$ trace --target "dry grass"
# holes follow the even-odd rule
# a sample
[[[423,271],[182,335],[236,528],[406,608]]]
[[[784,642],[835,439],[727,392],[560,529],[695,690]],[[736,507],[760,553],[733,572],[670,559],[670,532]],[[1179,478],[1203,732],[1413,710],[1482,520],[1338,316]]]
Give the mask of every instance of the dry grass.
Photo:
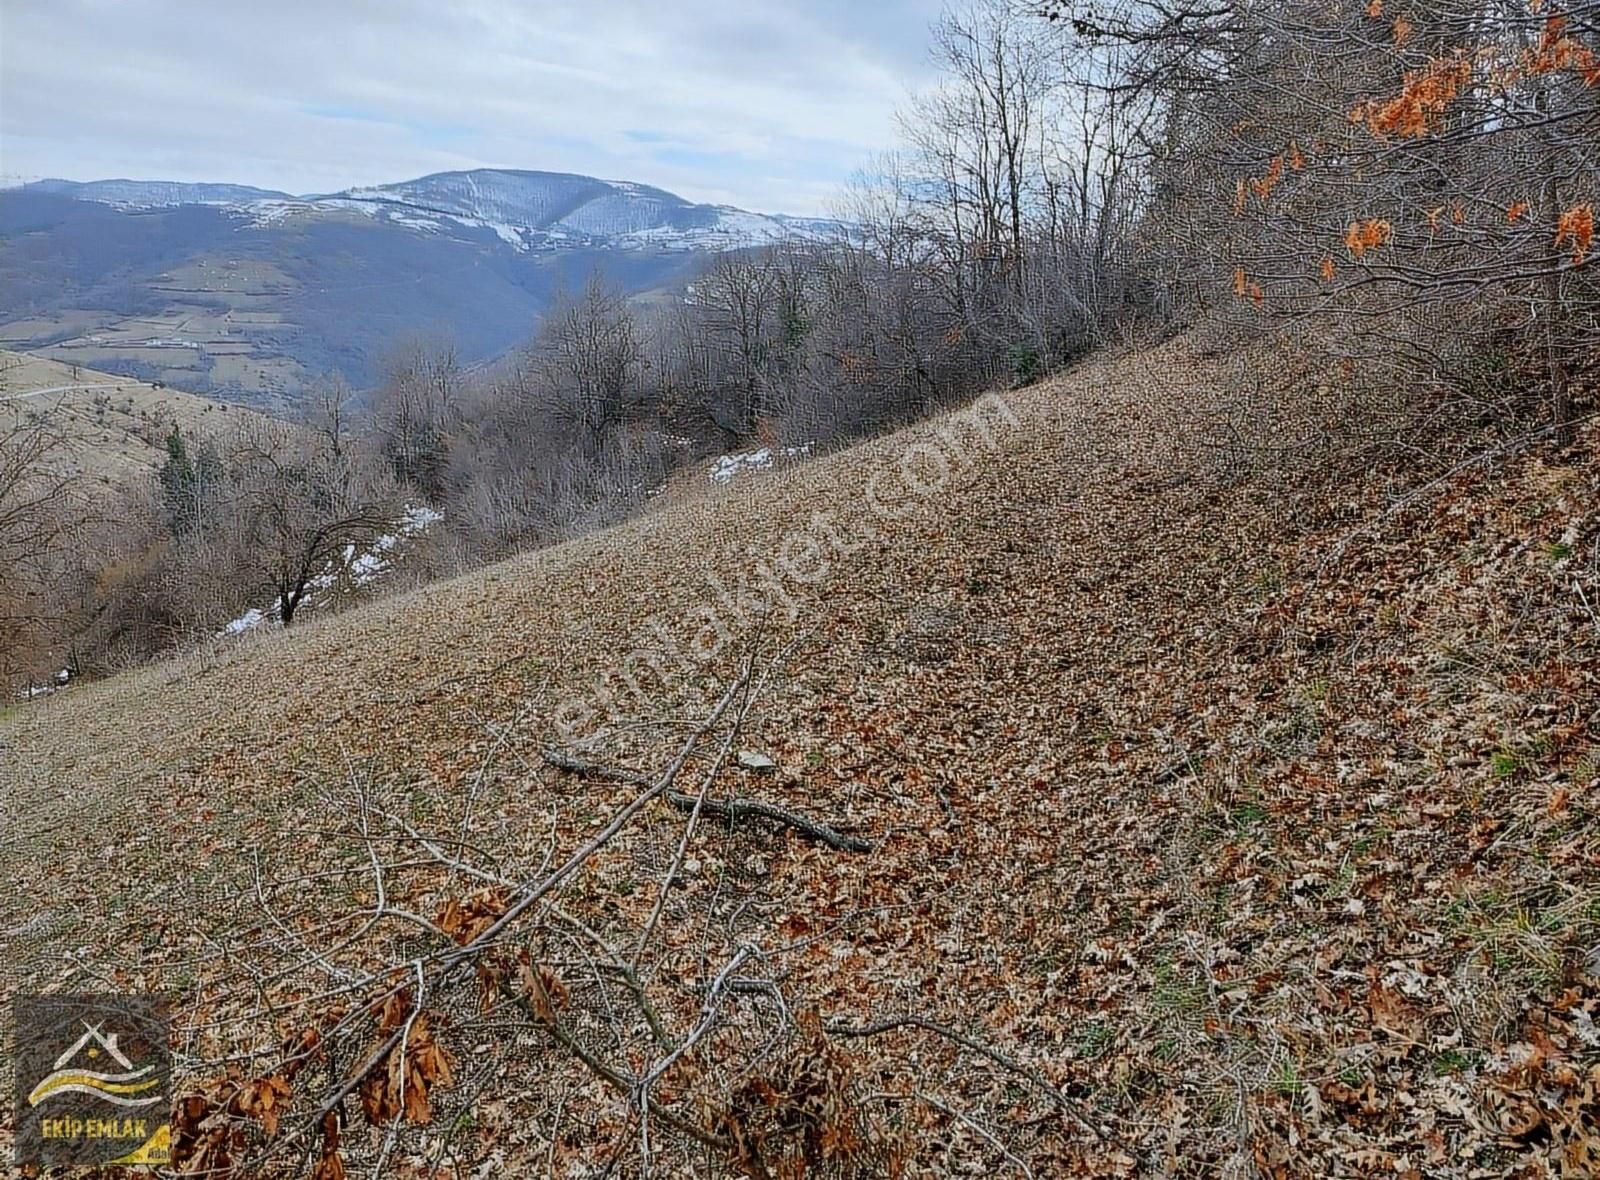
[[[32,354],[0,350],[0,433],[19,420],[43,417],[66,440],[57,463],[64,472],[81,478],[88,487],[100,486],[119,493],[143,488],[165,459],[165,437],[175,423],[189,438],[220,434],[243,418],[258,416],[254,412],[170,388],[155,389],[148,383],[80,367],[75,375],[71,365]],[[16,395],[71,385],[101,386],[30,397]]]
[[[1216,366],[1179,341],[1007,395],[1021,425],[909,515],[795,594],[798,617],[768,622],[768,644],[809,636],[741,738],[780,764],[762,791],[874,837],[872,855],[839,857],[793,839],[707,832],[701,858],[755,884],[736,937],[763,940],[804,1002],[847,1022],[912,1007],[1001,1046],[1080,1098],[1109,1139],[1089,1142],[952,1046],[887,1039],[858,1047],[882,1083],[932,1086],[982,1129],[947,1118],[921,1136],[914,1173],[945,1176],[1021,1158],[1040,1176],[1096,1167],[1100,1174],[1490,1174],[1562,1151],[1571,1131],[1549,1078],[1507,1074],[1532,1021],[1583,1077],[1598,1061],[1569,1023],[1600,1004],[1585,956],[1600,936],[1592,709],[1600,694],[1600,630],[1572,587],[1600,597],[1587,557],[1599,529],[1600,464],[1520,461],[1506,471],[1471,470],[1400,514],[1389,511],[1400,465],[1283,498],[1190,441],[1227,406]],[[540,766],[557,710],[651,636],[717,599],[706,572],[738,573],[822,512],[848,528],[863,521],[873,478],[940,433],[936,421],[775,473],[692,492],[618,527],[296,630],[214,648],[0,715],[0,874],[18,886],[0,899],[1,990],[80,987],[104,979],[182,994],[187,1012],[214,1017],[240,966],[216,949],[260,917],[241,888],[256,850],[287,872],[319,870],[343,854],[313,833],[339,821],[334,784],[359,781],[421,822],[455,815],[471,793],[470,837],[518,879],[581,838],[622,795]],[[466,1160],[539,1175],[556,1151],[549,1086],[505,1085],[462,1100]],[[596,917],[650,904],[640,892],[682,820],[667,812],[594,864],[573,904]],[[656,767],[697,695],[676,681],[626,711],[668,728],[612,727],[603,746],[609,760]],[[581,1089],[561,1089],[567,1158],[604,1161],[617,1131]],[[1539,1107],[1545,1134],[1517,1137],[1498,1119],[1507,1095]],[[824,932],[792,943],[773,926]],[[1322,559],[1362,529],[1331,569]]]

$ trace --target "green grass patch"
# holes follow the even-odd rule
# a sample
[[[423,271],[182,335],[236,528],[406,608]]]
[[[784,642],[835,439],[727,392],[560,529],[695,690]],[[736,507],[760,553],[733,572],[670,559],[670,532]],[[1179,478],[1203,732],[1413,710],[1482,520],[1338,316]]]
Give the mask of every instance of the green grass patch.
[[[1114,1031],[1109,1024],[1099,1021],[1086,1021],[1078,1026],[1075,1042],[1075,1051],[1078,1057],[1086,1059],[1098,1058],[1108,1051],[1114,1039]]]
[[[1433,1073],[1437,1076],[1448,1076],[1463,1072],[1476,1066],[1481,1059],[1481,1054],[1475,1052],[1448,1049],[1435,1054],[1431,1064]]]
[[[1195,1017],[1207,1008],[1209,997],[1206,988],[1196,979],[1187,977],[1172,964],[1164,962],[1155,967],[1155,983],[1152,996],[1152,1007],[1158,1013],[1169,1016]]]
[[[1248,833],[1262,825],[1268,817],[1267,809],[1258,801],[1249,800],[1234,807],[1230,813],[1230,818],[1236,830],[1241,834]]]
[[[1290,1098],[1297,1097],[1302,1091],[1304,1083],[1294,1062],[1286,1058],[1277,1065],[1270,1080],[1271,1089],[1279,1095]]]

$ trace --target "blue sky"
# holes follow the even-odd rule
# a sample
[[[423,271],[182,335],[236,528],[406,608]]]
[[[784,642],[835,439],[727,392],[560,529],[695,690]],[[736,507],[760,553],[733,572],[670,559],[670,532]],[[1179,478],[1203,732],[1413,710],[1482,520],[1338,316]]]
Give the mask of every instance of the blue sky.
[[[458,168],[490,166],[570,171],[653,184],[690,197],[772,212],[827,213],[841,182],[870,156],[895,144],[894,112],[929,78],[927,29],[942,0],[655,0],[277,0],[270,4],[231,0],[0,0],[0,173],[10,180],[47,176],[228,181],[298,192],[328,191]]]

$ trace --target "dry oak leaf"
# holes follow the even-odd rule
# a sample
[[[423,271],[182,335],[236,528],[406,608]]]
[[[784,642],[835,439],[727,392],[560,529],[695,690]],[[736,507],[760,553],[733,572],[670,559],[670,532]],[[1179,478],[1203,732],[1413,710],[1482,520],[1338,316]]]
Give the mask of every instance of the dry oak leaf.
[[[339,1116],[337,1111],[330,1111],[323,1117],[322,1124],[323,1140],[318,1160],[311,1175],[311,1180],[345,1180],[346,1173],[339,1151]]]
[[[265,1133],[269,1138],[276,1134],[281,1113],[288,1105],[292,1096],[292,1088],[288,1080],[280,1074],[255,1079],[244,1085],[236,1094],[231,1105],[235,1113],[261,1122]]]
[[[1594,213],[1592,204],[1585,203],[1573,207],[1559,214],[1554,243],[1558,248],[1570,242],[1573,251],[1572,262],[1574,266],[1582,265],[1594,240]]]
[[[468,945],[491,926],[505,911],[508,899],[503,889],[490,886],[462,902],[452,897],[447,900],[436,916],[435,924],[461,946]]]
[[[378,1031],[381,1036],[392,1033],[410,1018],[411,1023],[400,1043],[390,1050],[362,1079],[358,1091],[364,1115],[371,1125],[381,1125],[401,1115],[414,1124],[425,1124],[431,1121],[430,1090],[440,1086],[448,1086],[453,1080],[449,1055],[434,1039],[426,1014],[418,1013],[412,1018],[408,992],[398,992],[385,1000],[380,1014]]]
[[[1425,1033],[1426,1017],[1398,991],[1374,980],[1369,989],[1369,1008],[1374,1026],[1408,1042],[1420,1043]]]
[[[1354,108],[1349,116],[1352,122],[1365,123],[1373,134],[1379,136],[1395,135],[1405,138],[1422,138],[1432,133],[1449,107],[1471,80],[1471,63],[1460,53],[1450,57],[1432,59],[1425,68],[1405,73],[1400,93],[1387,101],[1371,100]]]
[[[306,1065],[319,1050],[322,1037],[317,1029],[308,1027],[287,1037],[280,1052],[283,1062],[283,1075],[290,1080]]]
[[[1347,248],[1355,258],[1359,259],[1369,250],[1377,248],[1388,243],[1392,236],[1392,224],[1386,219],[1368,219],[1361,222],[1352,222],[1347,229],[1344,241]]]
[[[533,1009],[536,1018],[547,1025],[555,1023],[557,1013],[566,1006],[569,996],[568,988],[551,969],[541,964],[535,971],[525,950],[518,965],[519,982]]]

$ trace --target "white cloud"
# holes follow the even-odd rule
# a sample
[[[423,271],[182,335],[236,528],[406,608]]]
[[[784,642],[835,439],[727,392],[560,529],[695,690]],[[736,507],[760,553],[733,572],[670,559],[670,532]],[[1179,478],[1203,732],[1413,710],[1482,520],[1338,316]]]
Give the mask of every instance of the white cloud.
[[[483,0],[441,4],[410,0],[283,0],[275,4],[134,0],[7,0],[0,22],[0,166],[6,174],[233,181],[301,192],[404,179],[430,171],[481,165],[574,171],[655,184],[690,196],[772,211],[821,212],[834,186],[869,155],[894,143],[893,112],[925,77],[926,28],[939,0],[764,2],[760,0],[555,0],[539,3]]]

